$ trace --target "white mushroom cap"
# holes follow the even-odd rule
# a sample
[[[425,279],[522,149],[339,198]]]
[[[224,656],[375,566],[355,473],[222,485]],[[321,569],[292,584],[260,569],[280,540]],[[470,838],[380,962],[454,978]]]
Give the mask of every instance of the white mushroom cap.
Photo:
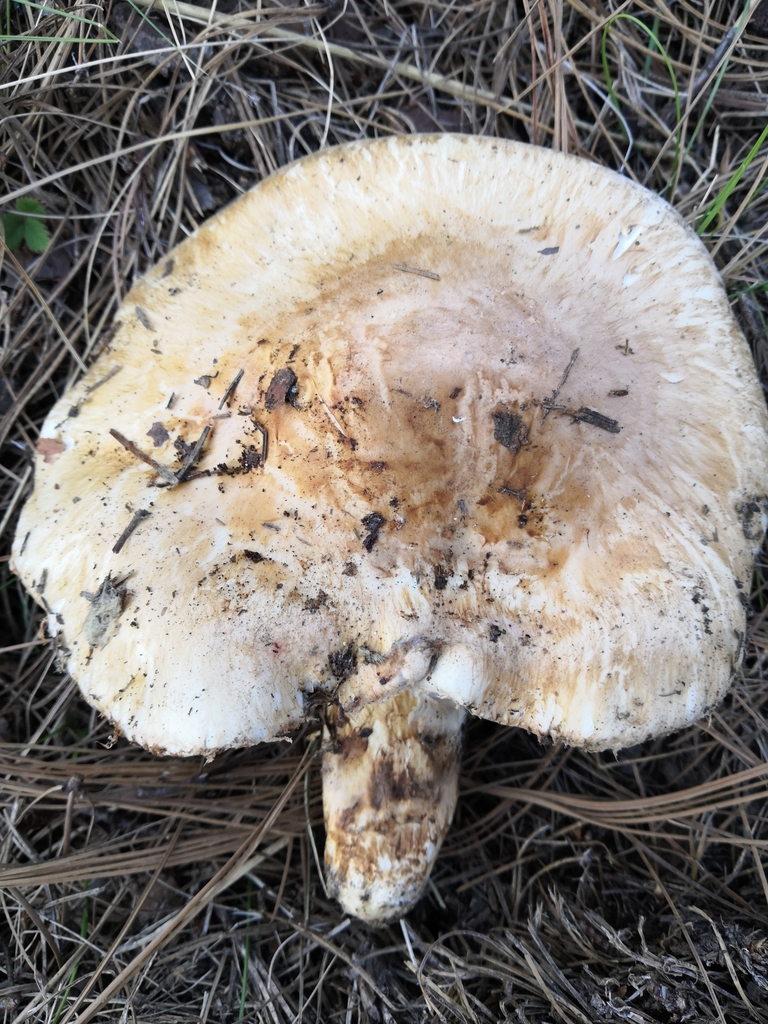
[[[132,739],[160,752],[205,753],[284,735],[332,693],[348,710],[407,688],[449,699],[481,716],[590,747],[619,747],[690,722],[722,697],[741,654],[751,562],[763,534],[768,456],[765,408],[745,343],[704,246],[664,201],[617,175],[579,159],[496,139],[440,136],[397,138],[328,150],[280,171],[207,223],[134,287],[118,313],[115,334],[86,377],[56,405],[43,427],[34,491],[23,512],[13,551],[14,568],[41,603],[86,697]],[[185,481],[174,487],[109,433],[114,430],[167,468],[179,470],[174,441],[186,453],[207,427],[212,429]],[[261,429],[269,438],[263,466]]]

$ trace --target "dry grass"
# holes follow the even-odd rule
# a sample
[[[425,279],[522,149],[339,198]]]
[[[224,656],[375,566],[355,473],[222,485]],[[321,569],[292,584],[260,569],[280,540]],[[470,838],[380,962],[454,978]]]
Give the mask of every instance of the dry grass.
[[[611,757],[542,746],[523,733],[476,722],[470,727],[458,813],[427,897],[403,925],[376,931],[344,918],[324,894],[315,848],[322,846],[316,726],[308,726],[292,743],[230,753],[211,765],[151,756],[118,740],[82,701],[38,634],[40,614],[6,566],[16,515],[30,484],[32,455],[43,414],[97,352],[116,308],[134,280],[211,213],[282,164],[322,146],[389,133],[447,130],[518,138],[575,152],[617,169],[665,195],[702,234],[720,268],[764,379],[768,368],[768,189],[768,0],[624,0],[387,0],[333,4],[220,0],[213,11],[174,1],[138,4],[2,0],[0,16],[0,170],[7,213],[25,195],[42,203],[52,242],[40,257],[24,246],[0,254],[0,673],[0,799],[0,1012],[4,1021],[80,1022],[427,1022],[768,1021],[768,725],[768,563],[758,566],[753,594],[753,647],[731,696],[711,720],[666,740]]]

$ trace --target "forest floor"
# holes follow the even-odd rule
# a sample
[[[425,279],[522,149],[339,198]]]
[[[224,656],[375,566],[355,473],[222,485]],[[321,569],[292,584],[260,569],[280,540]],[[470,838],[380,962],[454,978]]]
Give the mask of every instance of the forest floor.
[[[763,385],[768,367],[768,0],[380,0],[177,3],[6,0],[0,7],[0,175],[6,241],[0,254],[0,1008],[3,1022],[353,1022],[720,1022],[768,1022],[768,562],[759,560],[751,593],[750,647],[728,699],[709,718],[674,735],[619,753],[584,753],[477,720],[468,727],[457,814],[422,903],[402,922],[376,930],[345,916],[324,893],[317,721],[308,723],[293,740],[221,754],[215,761],[156,757],[124,741],[86,704],[41,632],[42,612],[10,570],[10,549],[19,510],[31,488],[35,449],[44,415],[96,355],[118,307],[134,281],[215,211],[288,162],[335,143],[414,132],[457,132],[520,140],[575,153],[616,170],[660,194],[698,231],[720,270],[735,315],[751,345]]]

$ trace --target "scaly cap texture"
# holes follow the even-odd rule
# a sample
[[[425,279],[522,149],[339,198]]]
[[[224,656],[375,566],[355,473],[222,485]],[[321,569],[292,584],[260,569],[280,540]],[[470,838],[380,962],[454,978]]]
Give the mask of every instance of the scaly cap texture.
[[[119,310],[113,335],[92,370],[55,406],[42,431],[33,493],[23,511],[13,551],[13,567],[41,604],[86,697],[129,737],[156,751],[205,754],[286,734],[331,695],[349,712],[406,689],[447,699],[484,717],[594,748],[629,744],[692,720],[720,699],[739,660],[745,625],[743,602],[766,508],[766,414],[749,353],[704,246],[664,201],[629,181],[585,161],[509,141],[445,136],[394,138],[323,151],[275,174],[208,222],[135,285]]]

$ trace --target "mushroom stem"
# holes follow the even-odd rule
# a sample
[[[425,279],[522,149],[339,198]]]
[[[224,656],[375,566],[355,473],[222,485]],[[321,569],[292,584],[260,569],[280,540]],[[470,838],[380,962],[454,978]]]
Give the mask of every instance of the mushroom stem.
[[[419,900],[453,815],[458,795],[459,758],[465,711],[447,700],[405,691],[347,714],[335,707],[329,710],[326,721],[323,766],[323,795],[326,832],[325,858],[330,893],[338,899],[345,911],[371,923],[382,923],[402,916]]]

